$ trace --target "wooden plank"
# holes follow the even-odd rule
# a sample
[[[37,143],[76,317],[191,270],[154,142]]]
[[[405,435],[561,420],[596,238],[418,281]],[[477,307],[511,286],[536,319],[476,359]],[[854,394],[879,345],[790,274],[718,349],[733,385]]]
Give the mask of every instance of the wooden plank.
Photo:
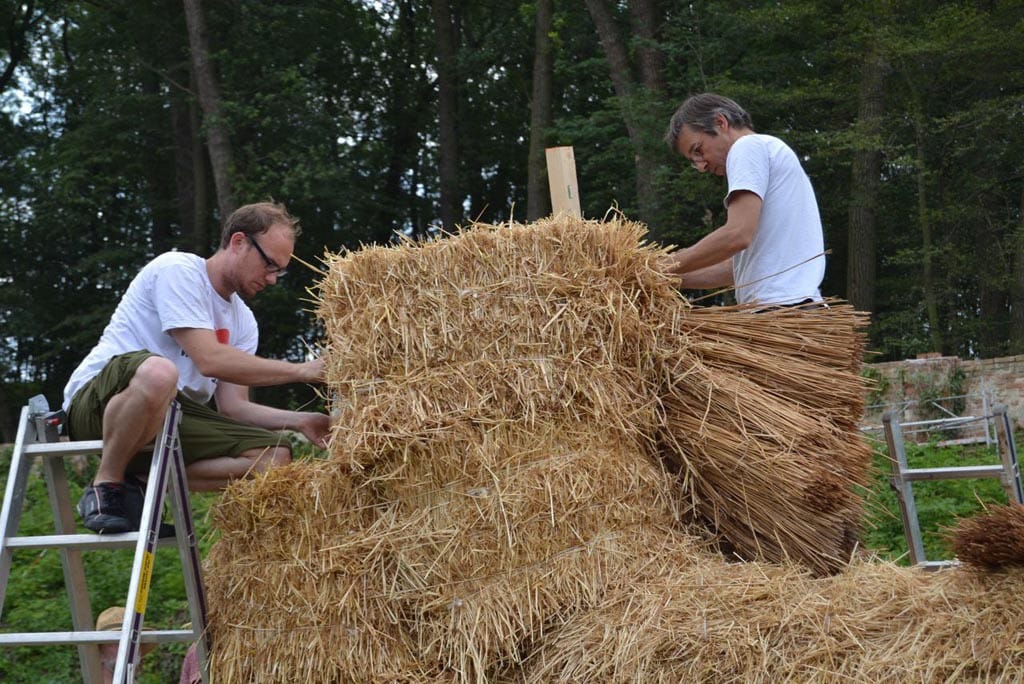
[[[545,149],[553,216],[562,213],[582,217],[573,149],[570,145]]]

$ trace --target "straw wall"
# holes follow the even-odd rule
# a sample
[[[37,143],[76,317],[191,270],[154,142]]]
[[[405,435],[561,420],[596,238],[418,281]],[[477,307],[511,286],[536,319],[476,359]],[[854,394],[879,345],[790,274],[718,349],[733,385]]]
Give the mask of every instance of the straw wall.
[[[329,256],[317,296],[329,363],[327,387],[336,424],[329,459],[285,467],[232,486],[216,510],[222,537],[208,559],[213,671],[219,682],[637,681],[748,680],[765,672],[804,678],[865,677],[884,670],[844,657],[859,637],[894,659],[906,656],[898,623],[874,624],[881,594],[937,612],[942,601],[930,596],[930,579],[882,565],[846,567],[855,547],[862,506],[852,486],[863,481],[869,455],[855,427],[864,391],[858,375],[863,319],[846,305],[815,311],[692,308],[655,266],[661,249],[643,244],[643,227],[626,221],[594,222],[562,218],[526,225],[479,226],[445,239]],[[879,573],[875,583],[842,583],[852,572]],[[998,660],[972,660],[977,672],[995,672]]]

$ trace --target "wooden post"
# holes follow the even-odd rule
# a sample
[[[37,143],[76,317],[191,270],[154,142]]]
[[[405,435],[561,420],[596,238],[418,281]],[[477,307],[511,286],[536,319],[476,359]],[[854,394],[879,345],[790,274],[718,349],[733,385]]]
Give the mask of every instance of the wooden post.
[[[569,146],[546,148],[546,156],[548,176],[552,207],[552,214],[566,213],[578,217],[582,216],[579,197],[573,148]]]

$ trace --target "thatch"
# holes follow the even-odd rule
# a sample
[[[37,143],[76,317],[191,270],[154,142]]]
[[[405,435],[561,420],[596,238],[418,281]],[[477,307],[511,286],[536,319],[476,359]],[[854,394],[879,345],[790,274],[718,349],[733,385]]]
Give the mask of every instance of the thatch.
[[[610,592],[598,608],[569,620],[549,635],[519,682],[570,682],[886,682],[1019,681],[1024,675],[1024,655],[1020,641],[1024,628],[1024,594],[1020,591],[1022,575],[986,576],[957,571],[943,571],[933,575],[887,563],[856,561],[836,577],[813,578],[791,565],[731,564],[709,557],[696,562],[667,553],[632,585]]]
[[[948,534],[954,554],[962,562],[971,566],[994,570],[1009,567],[1024,567],[1024,505],[1014,502],[1005,505],[988,507],[984,514],[959,520]]]
[[[717,667],[724,673],[764,666],[772,651],[755,639],[762,624],[779,644],[805,642],[803,656],[795,645],[768,671],[830,675],[857,671],[818,657],[810,633],[790,630],[799,611],[779,614],[780,605],[820,605],[819,594],[852,557],[861,511],[853,486],[863,482],[869,454],[856,428],[864,390],[857,372],[863,342],[861,317],[844,304],[816,311],[693,308],[655,266],[663,250],[643,243],[643,227],[624,221],[596,222],[562,217],[529,225],[476,226],[454,237],[331,256],[317,294],[329,362],[327,388],[336,420],[329,460],[293,465],[232,486],[216,510],[221,536],[208,561],[213,671],[219,682],[577,680],[682,681]],[[712,616],[712,607],[739,604],[732,623],[720,609],[721,632],[748,640],[718,645],[717,655],[661,639],[677,618],[690,625],[686,602]],[[626,636],[613,648],[613,627],[641,615],[651,627],[642,644]],[[878,612],[874,593],[840,619],[849,626]]]

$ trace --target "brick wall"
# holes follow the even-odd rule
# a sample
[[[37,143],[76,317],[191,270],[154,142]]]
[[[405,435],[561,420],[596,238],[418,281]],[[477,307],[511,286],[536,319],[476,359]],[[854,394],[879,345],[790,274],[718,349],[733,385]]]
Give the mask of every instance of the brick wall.
[[[1024,355],[980,360],[963,360],[957,357],[934,356],[930,357],[864,365],[866,375],[876,381],[875,390],[869,393],[865,424],[878,424],[884,407],[876,404],[892,406],[907,400],[918,403],[908,408],[904,420],[915,420],[940,417],[941,410],[926,406],[932,398],[963,395],[961,400],[947,400],[938,403],[957,415],[983,415],[983,392],[994,404],[1006,404],[1009,415],[1016,428],[1024,427]]]

